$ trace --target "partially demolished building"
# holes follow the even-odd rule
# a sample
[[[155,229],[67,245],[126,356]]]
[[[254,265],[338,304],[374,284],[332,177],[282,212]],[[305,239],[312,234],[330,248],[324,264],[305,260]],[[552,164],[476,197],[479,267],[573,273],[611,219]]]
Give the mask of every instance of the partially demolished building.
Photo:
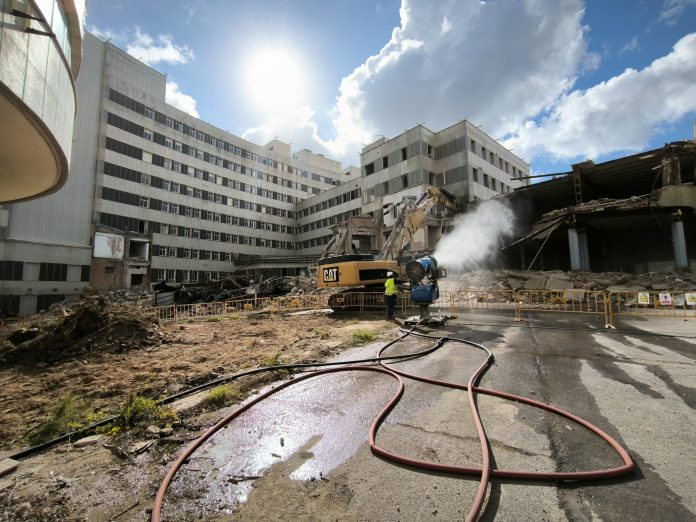
[[[510,198],[519,221],[518,239],[506,247],[507,266],[524,269],[644,272],[696,268],[696,187],[694,181],[696,166],[696,141],[687,140],[670,143],[660,148],[597,164],[589,161],[573,165],[571,171],[554,175],[551,180],[519,188]]]

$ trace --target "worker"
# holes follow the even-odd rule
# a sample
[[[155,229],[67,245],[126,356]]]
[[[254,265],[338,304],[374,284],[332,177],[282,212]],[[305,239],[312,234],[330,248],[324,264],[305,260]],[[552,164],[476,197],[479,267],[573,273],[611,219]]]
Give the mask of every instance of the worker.
[[[391,271],[387,271],[387,279],[385,282],[385,300],[387,315],[387,319],[390,320],[394,318],[394,310],[396,302],[398,295],[398,288],[397,283],[395,279],[395,273]]]

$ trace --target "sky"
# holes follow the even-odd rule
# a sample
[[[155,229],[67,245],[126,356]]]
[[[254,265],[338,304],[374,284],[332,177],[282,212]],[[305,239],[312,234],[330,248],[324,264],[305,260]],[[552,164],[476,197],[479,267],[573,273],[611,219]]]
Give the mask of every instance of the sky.
[[[276,138],[291,143],[294,151],[306,148],[358,167],[360,149],[384,135],[389,139],[420,123],[435,132],[466,118],[530,163],[534,174],[570,171],[570,165],[589,159],[599,162],[661,146],[667,142],[693,138],[696,115],[696,0],[241,0],[89,0],[87,7],[86,29],[109,41],[167,76],[167,102],[222,129],[262,145]]]

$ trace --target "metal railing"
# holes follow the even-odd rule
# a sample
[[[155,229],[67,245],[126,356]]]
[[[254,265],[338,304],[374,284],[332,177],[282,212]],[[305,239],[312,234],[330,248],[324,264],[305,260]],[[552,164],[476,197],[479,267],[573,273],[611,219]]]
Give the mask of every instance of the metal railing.
[[[604,318],[606,327],[613,327],[615,317],[696,317],[696,291],[671,291],[601,292],[578,289],[558,291],[542,290],[484,290],[473,289],[454,292],[441,292],[439,298],[431,305],[433,309],[447,310],[451,317],[456,317],[457,311],[478,310],[514,310],[514,321],[521,321],[523,312],[552,312],[596,315]],[[142,315],[155,317],[163,322],[195,321],[236,313],[265,311],[271,313],[306,310],[333,309],[339,310],[344,309],[362,311],[385,309],[384,294],[380,292],[347,292],[342,294],[307,294],[294,296],[264,297],[252,297],[221,302],[173,305],[139,309]],[[17,327],[56,319],[56,314],[49,313],[29,316],[0,319],[0,327]],[[397,309],[403,311],[417,307],[406,293],[400,293],[396,305]]]
[[[614,317],[620,316],[637,317],[696,317],[696,291],[651,291],[623,292],[611,292],[608,297],[610,303],[609,312],[609,324],[613,325]]]

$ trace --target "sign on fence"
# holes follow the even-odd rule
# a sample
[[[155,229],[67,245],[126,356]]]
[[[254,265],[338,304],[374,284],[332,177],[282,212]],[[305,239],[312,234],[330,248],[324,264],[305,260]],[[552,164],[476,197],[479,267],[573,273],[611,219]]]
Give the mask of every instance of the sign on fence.
[[[651,303],[651,296],[649,292],[638,292],[637,301],[639,305],[650,305]]]

